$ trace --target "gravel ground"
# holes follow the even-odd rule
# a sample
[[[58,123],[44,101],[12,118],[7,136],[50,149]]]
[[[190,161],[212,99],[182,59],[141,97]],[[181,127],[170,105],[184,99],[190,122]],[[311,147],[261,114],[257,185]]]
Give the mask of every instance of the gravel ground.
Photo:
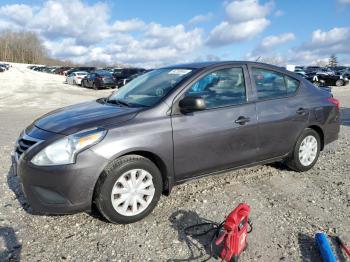
[[[55,216],[43,216],[33,215],[19,188],[18,179],[11,174],[10,153],[19,132],[39,116],[52,109],[84,100],[105,96],[111,92],[110,90],[95,91],[63,84],[63,77],[27,70],[24,65],[14,64],[10,71],[0,74],[0,198],[0,261],[180,261],[201,261],[208,257],[209,252],[204,246],[209,237],[189,240],[184,236],[183,230],[186,226],[206,220],[221,222],[228,213],[240,202],[246,202],[252,207],[251,217],[254,224],[254,230],[249,236],[249,248],[241,255],[241,261],[321,261],[312,237],[319,231],[336,231],[350,244],[350,107],[350,86],[334,89],[334,95],[342,101],[343,122],[339,140],[329,146],[323,151],[317,164],[312,170],[302,173],[291,172],[282,164],[259,166],[193,181],[176,187],[169,197],[162,197],[154,212],[144,220],[131,225],[115,225],[107,223],[97,214],[80,213],[75,215]],[[346,261],[339,249],[334,245],[339,261]]]

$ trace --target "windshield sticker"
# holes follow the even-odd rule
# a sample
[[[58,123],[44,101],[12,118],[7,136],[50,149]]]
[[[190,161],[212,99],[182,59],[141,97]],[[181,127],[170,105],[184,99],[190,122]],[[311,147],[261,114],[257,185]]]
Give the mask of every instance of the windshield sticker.
[[[189,73],[193,70],[185,69],[175,69],[171,70],[168,74],[173,75],[184,75]]]

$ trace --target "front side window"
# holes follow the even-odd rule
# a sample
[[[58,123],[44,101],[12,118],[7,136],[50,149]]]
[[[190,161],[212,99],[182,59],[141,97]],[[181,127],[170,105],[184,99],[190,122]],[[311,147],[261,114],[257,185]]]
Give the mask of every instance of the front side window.
[[[285,97],[291,95],[295,93],[299,85],[299,81],[280,73],[273,71],[265,69],[257,68],[252,69],[253,78],[256,87],[258,99],[262,100],[269,99],[273,99]]]
[[[241,104],[246,101],[246,89],[243,72],[242,68],[229,68],[225,69],[221,69],[210,73],[206,75],[199,80],[192,84],[185,94],[185,96],[199,96],[203,98],[205,102],[208,109],[226,106]]]

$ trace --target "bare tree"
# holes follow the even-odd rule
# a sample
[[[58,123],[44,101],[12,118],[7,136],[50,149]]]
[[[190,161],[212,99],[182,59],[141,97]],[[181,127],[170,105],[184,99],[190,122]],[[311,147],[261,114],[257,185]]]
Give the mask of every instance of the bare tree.
[[[329,67],[333,67],[337,66],[338,62],[337,60],[337,56],[334,54],[332,54],[329,59],[328,67],[329,65]]]
[[[30,64],[35,63],[42,63],[45,59],[47,57],[47,53],[41,41],[37,35],[33,32],[13,32],[8,30],[0,33],[0,60],[5,61],[11,62],[28,63]]]

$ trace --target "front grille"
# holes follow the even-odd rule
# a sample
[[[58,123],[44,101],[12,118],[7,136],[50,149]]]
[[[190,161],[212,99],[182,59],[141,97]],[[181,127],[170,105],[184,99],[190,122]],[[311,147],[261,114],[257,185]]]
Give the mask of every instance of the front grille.
[[[22,137],[17,141],[16,152],[18,155],[18,157],[22,155],[25,152],[31,147],[35,145],[38,141],[33,140],[28,138],[29,137]]]

